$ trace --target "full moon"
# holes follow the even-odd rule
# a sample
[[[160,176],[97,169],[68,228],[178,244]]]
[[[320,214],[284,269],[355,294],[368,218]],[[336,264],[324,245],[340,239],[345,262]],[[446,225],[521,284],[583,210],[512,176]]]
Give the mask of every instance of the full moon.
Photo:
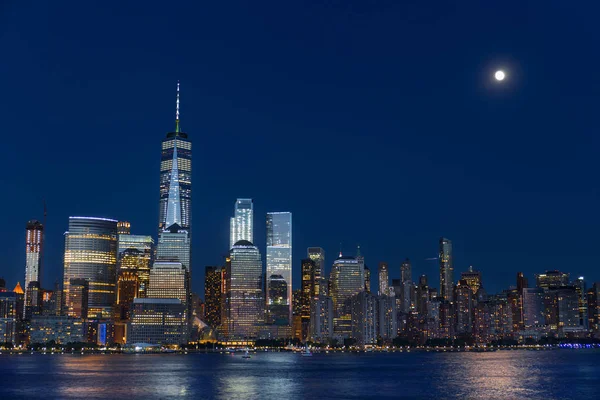
[[[504,71],[500,70],[499,70],[495,72],[494,76],[497,81],[503,81],[505,79],[505,75]]]

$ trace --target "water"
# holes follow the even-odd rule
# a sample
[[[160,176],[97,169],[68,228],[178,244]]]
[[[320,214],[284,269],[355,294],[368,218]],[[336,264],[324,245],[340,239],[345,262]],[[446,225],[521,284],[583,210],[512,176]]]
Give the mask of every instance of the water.
[[[585,399],[600,398],[600,350],[557,350],[552,351],[501,351],[485,353],[406,353],[316,354],[312,357],[302,357],[298,354],[284,353],[257,353],[247,360],[238,355],[205,354],[109,355],[0,355],[0,399],[81,399],[167,399],[171,398],[194,399],[360,399],[366,398],[507,399]]]

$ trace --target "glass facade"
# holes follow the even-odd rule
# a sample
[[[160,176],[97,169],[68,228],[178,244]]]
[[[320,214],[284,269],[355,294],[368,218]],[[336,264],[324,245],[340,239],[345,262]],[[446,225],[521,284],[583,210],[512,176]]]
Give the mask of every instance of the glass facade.
[[[156,254],[156,261],[175,261],[180,262],[190,271],[191,243],[189,232],[180,229],[175,225],[168,230],[161,232],[159,235]]]
[[[217,328],[221,323],[221,308],[222,300],[221,298],[224,291],[223,287],[225,274],[224,273],[224,268],[213,266],[207,266],[205,270],[205,319],[208,325],[213,328]]]
[[[113,308],[116,298],[117,231],[117,220],[91,217],[69,217],[69,231],[65,233],[64,276],[64,293],[66,305],[71,303],[71,279],[83,279],[88,281],[89,286],[88,307],[88,318],[95,318],[99,315],[103,318],[110,318],[113,313]]]
[[[241,240],[245,240],[253,243],[253,199],[244,199],[240,198],[236,200],[234,208],[234,216],[230,220],[230,244],[229,248],[232,248],[235,243]]]
[[[224,315],[222,323],[223,332],[228,339],[240,339],[256,337],[259,326],[263,321],[264,300],[262,294],[262,264],[260,252],[253,244],[247,241],[238,241],[230,251],[230,255],[227,261],[226,272]]]
[[[277,315],[277,319],[281,321],[282,306],[287,306],[287,324],[291,323],[292,317],[292,214],[289,212],[271,212],[267,214],[266,224],[267,226],[267,263],[266,267],[267,285],[267,295],[266,302],[269,314]],[[276,299],[270,295],[272,285],[280,284],[270,280],[274,276],[284,280],[288,290],[282,304]]]
[[[174,224],[178,224],[182,229],[190,231],[191,225],[192,165],[192,144],[188,137],[187,133],[181,132],[179,126],[179,86],[178,84],[177,97],[176,132],[170,132],[162,142],[162,149],[160,171],[159,229],[159,233]]]
[[[448,239],[444,238],[440,238],[439,243],[439,256],[440,270],[440,295],[444,300],[453,301],[453,267],[452,242]]]
[[[364,290],[364,266],[360,259],[349,256],[342,256],[335,260],[332,269],[330,278],[331,284],[331,289],[330,293],[332,298],[334,313],[334,328],[335,334],[344,337],[348,337],[351,333],[351,305],[349,302],[353,296]]]
[[[154,241],[151,236],[123,234],[119,234],[118,239],[118,269],[119,281],[122,273],[134,273],[138,283],[138,287],[136,297],[145,297],[148,286],[150,268],[153,256]]]

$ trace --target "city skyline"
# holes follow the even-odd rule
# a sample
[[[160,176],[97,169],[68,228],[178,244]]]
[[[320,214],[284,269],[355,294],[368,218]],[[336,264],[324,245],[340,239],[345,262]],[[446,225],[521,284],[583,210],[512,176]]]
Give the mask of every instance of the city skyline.
[[[592,22],[585,14],[577,24],[567,21],[578,41],[569,44],[540,17],[520,25],[527,12],[498,5],[457,6],[450,16],[422,5],[361,5],[356,15],[336,7],[307,14],[288,4],[275,11],[262,5],[246,10],[247,16],[209,19],[207,15],[228,16],[231,10],[217,4],[164,10],[149,2],[146,14],[105,34],[101,51],[81,43],[94,43],[106,20],[94,16],[84,24],[77,17],[77,8],[32,10],[17,4],[5,21],[7,50],[16,55],[1,74],[6,91],[16,97],[3,99],[1,111],[7,134],[0,159],[7,173],[5,191],[19,194],[20,202],[4,198],[10,209],[0,239],[8,248],[0,274],[9,282],[23,281],[23,223],[34,218],[43,221],[43,201],[47,200],[46,251],[42,281],[46,286],[61,276],[64,233],[71,215],[97,216],[130,221],[136,234],[156,236],[160,155],[156,145],[173,126],[174,86],[178,78],[182,84],[182,131],[189,132],[194,144],[194,203],[193,268],[197,272],[207,265],[221,265],[228,241],[232,202],[241,195],[255,199],[255,245],[264,250],[266,233],[262,221],[267,211],[282,209],[294,212],[293,283],[298,288],[300,263],[308,246],[320,246],[331,256],[338,253],[340,241],[349,254],[360,244],[375,285],[377,264],[388,261],[391,278],[398,277],[398,264],[410,257],[415,276],[425,273],[434,287],[439,269],[434,260],[439,236],[453,240],[455,277],[470,266],[482,272],[485,286],[494,293],[511,284],[513,274],[522,270],[531,280],[534,273],[557,268],[598,281],[595,263],[597,184],[596,135],[588,133],[595,124],[589,97],[600,85],[595,73],[600,60],[588,50],[595,43],[584,27]],[[76,21],[82,42],[70,40],[60,24],[48,29],[47,18]],[[46,57],[12,37],[42,46],[63,43]],[[489,83],[498,66],[508,71],[502,85]],[[548,47],[532,45],[539,33],[548,31]],[[157,37],[154,28],[163,18],[169,27]],[[424,25],[405,24],[404,15],[414,15]],[[306,45],[296,40],[295,27],[306,33]],[[385,206],[391,198],[400,205],[393,211]],[[516,21],[511,30],[498,29],[508,21]],[[348,162],[350,155],[360,153],[361,162]],[[173,62],[170,53],[184,57],[186,62]],[[49,73],[44,65],[57,65],[57,73]],[[202,292],[202,284],[195,279],[193,291]],[[415,36],[420,40],[406,44],[403,38]],[[228,34],[219,20],[232,25]],[[299,196],[299,190],[309,190],[310,196]],[[203,25],[192,19],[202,14]],[[576,69],[570,58],[580,60]],[[140,38],[135,32],[151,32]],[[484,25],[477,16],[489,18]],[[280,33],[275,41],[271,29]]]

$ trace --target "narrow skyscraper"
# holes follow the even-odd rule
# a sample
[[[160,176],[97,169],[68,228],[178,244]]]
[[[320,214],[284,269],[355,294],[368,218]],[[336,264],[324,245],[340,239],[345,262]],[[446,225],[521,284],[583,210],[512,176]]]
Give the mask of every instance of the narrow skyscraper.
[[[439,241],[439,252],[440,274],[440,294],[443,299],[449,301],[453,301],[453,267],[452,244],[451,240],[442,237]]]
[[[168,133],[166,137],[162,142],[162,151],[160,173],[159,229],[159,233],[177,223],[182,229],[188,231],[191,235],[191,206],[192,184],[191,178],[192,166],[192,145],[187,133],[180,131],[179,106],[179,83],[177,84],[177,91],[175,131]]]
[[[253,243],[253,200],[246,198],[238,198],[235,203],[234,208],[234,216],[230,220],[230,244],[229,248],[232,248],[235,243],[241,240],[245,240]]]
[[[26,226],[26,257],[25,280],[24,285],[25,289],[29,288],[30,282],[38,282],[38,286],[41,285],[42,267],[42,261],[43,241],[44,235],[42,223],[36,220],[30,220]],[[27,298],[29,291],[26,291],[25,300],[25,304],[28,304],[28,298]]]
[[[378,273],[379,289],[379,295],[388,295],[389,291],[389,277],[388,264],[385,262],[380,262],[378,267],[379,267]]]
[[[326,275],[325,270],[325,252],[322,248],[318,247],[308,247],[307,252],[308,258],[312,260],[315,264],[315,270],[314,275],[315,285],[318,285],[318,294],[327,295],[327,286],[325,280]]]
[[[292,319],[292,214],[289,212],[271,212],[267,214],[267,256],[266,275],[267,279],[266,302],[269,314],[269,321],[290,324]],[[276,285],[279,290],[282,286],[282,279],[285,284],[286,289],[286,293],[285,297],[281,299],[270,296],[273,293],[272,286]]]

